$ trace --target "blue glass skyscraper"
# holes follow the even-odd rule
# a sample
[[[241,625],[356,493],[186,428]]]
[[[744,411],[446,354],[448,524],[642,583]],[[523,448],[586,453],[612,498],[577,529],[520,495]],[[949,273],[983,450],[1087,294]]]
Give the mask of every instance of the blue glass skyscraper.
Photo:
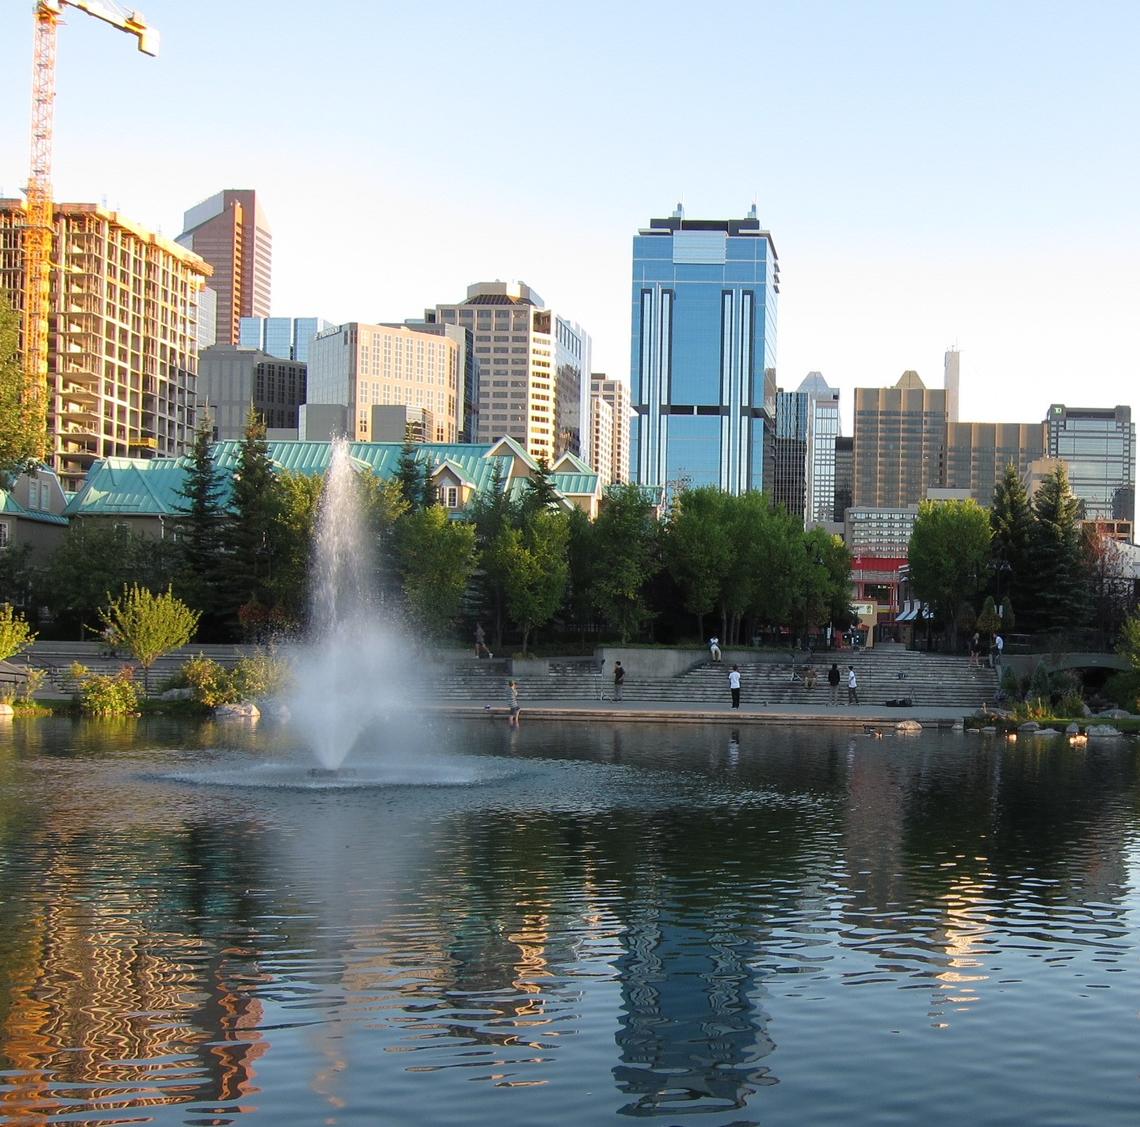
[[[771,472],[771,438],[776,394],[775,357],[779,263],[770,233],[762,229],[753,209],[747,219],[689,220],[680,206],[670,218],[653,220],[633,240],[631,399],[635,414],[631,436],[631,470],[638,483],[664,487],[667,493],[688,486],[715,485],[732,494],[764,489]]]

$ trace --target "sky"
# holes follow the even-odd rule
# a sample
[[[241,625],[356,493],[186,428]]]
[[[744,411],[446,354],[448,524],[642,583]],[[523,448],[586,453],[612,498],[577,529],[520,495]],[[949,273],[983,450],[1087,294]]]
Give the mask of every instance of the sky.
[[[941,387],[945,349],[961,350],[961,419],[1038,422],[1051,404],[1137,407],[1136,341],[1140,303],[1140,160],[1135,123],[1140,117],[1140,5],[1131,0],[904,0],[778,0],[494,5],[327,0],[318,5],[252,0],[138,0],[163,39],[157,60],[136,52],[133,39],[75,10],[59,32],[53,181],[57,200],[102,202],[174,239],[186,209],[225,187],[257,189],[274,231],[273,314],[367,321],[404,320],[439,302],[459,301],[475,280],[522,280],[593,336],[593,369],[628,378],[632,236],[681,201],[689,218],[743,217],[754,201],[780,255],[777,383],[792,390],[814,369],[839,389],[848,434],[853,387],[890,385],[908,368]],[[33,25],[31,0],[0,1],[0,195],[17,196],[27,179]]]

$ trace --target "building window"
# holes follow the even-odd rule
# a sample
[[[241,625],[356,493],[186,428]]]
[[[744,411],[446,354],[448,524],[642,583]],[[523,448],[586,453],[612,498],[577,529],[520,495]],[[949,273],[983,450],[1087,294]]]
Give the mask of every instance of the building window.
[[[10,544],[10,527],[8,522],[0,522],[0,549],[6,549]]]
[[[442,502],[447,509],[455,509],[459,507],[459,491],[457,486],[447,486],[440,489]]]

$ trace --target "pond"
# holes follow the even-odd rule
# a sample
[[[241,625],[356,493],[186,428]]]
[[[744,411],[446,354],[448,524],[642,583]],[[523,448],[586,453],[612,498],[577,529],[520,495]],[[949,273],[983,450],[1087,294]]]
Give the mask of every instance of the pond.
[[[1135,742],[1002,741],[942,731],[907,737],[825,727],[527,723],[511,734],[503,722],[426,719],[413,730],[372,732],[337,775],[314,773],[287,728],[19,719],[0,731],[0,1121],[16,1123],[590,1125],[641,1119],[722,1127],[822,1124],[1135,1124],[1140,1116],[1136,1053],[1140,982],[1140,755]]]

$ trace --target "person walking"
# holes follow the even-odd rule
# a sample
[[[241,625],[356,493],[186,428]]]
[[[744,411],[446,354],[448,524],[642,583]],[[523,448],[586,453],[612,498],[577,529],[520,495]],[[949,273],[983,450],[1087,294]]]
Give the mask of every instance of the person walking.
[[[620,701],[623,699],[623,687],[625,671],[620,661],[616,661],[614,667],[613,675],[614,685],[614,701]]]
[[[719,644],[719,636],[712,636],[709,640],[710,660],[714,663],[719,663],[721,659],[721,650]]]
[[[831,689],[831,700],[830,702],[833,706],[838,704],[841,675],[837,663],[833,662],[832,666],[828,672],[827,678]]]
[[[734,664],[728,676],[728,681],[732,702],[731,708],[739,710],[740,704],[741,678],[738,665]]]
[[[521,710],[520,706],[517,680],[511,679],[508,684],[509,700],[509,729],[518,729],[520,725]]]
[[[994,668],[1000,668],[1004,649],[1004,639],[1000,633],[994,637]]]
[[[854,667],[849,665],[847,676],[848,698],[848,703],[858,705],[859,703],[857,688],[857,679]]]
[[[979,633],[975,631],[971,638],[969,646],[969,666],[979,668],[981,664],[980,657],[980,651],[981,645]]]

